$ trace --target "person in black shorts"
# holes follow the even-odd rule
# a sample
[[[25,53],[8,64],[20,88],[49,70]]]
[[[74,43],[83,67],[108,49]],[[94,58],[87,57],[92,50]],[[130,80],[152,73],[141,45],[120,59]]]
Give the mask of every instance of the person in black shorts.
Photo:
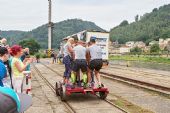
[[[99,72],[102,67],[103,63],[102,58],[102,51],[100,47],[96,45],[96,39],[95,37],[91,37],[90,41],[91,45],[90,46],[87,50],[88,58],[89,56],[88,61],[88,69],[89,67],[88,76],[89,77],[91,76],[91,72],[94,71],[95,73],[96,79],[97,77],[98,86],[99,88],[102,87],[101,81],[100,77]],[[88,80],[88,82],[91,82],[89,80]],[[91,83],[89,83],[87,83],[89,84]]]
[[[80,75],[78,74],[81,69],[82,74],[83,72],[83,78],[82,76],[83,80],[83,84],[84,86],[87,82],[87,69],[86,54],[86,49],[87,48],[83,47],[83,41],[78,41],[76,46],[73,48],[74,54],[74,63],[73,70],[75,75]]]

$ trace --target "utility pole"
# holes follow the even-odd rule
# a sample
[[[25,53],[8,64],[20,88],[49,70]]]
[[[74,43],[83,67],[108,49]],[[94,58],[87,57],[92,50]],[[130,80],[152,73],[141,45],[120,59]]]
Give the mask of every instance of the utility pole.
[[[53,25],[54,25],[51,20],[52,20],[51,17],[52,12],[51,14],[52,10],[52,4],[51,0],[47,0],[49,1],[49,10],[48,14],[49,12],[48,17],[48,50],[51,50],[52,48],[52,39],[53,29]]]

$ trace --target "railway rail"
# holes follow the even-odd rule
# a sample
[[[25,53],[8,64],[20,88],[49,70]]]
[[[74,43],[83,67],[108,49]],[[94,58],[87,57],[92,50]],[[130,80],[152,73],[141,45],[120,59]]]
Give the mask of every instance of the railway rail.
[[[109,73],[101,71],[100,73],[102,77],[106,77],[104,78],[115,80],[119,82],[125,83],[131,85],[135,87],[139,87],[144,89],[152,91],[164,96],[170,98],[170,88],[165,86],[159,85],[156,84],[143,81],[134,79],[132,78],[121,76],[114,74]],[[57,72],[54,70],[53,70],[53,71]],[[44,63],[43,65],[45,65]],[[148,72],[147,74],[149,74]]]
[[[129,112],[116,105],[107,99],[104,100],[104,101],[113,106],[120,110],[124,113],[129,113]],[[53,69],[43,63],[40,63],[52,71],[56,73],[56,74],[61,76],[62,77],[64,76],[62,75]],[[100,98],[97,94],[96,96],[99,98]]]
[[[56,91],[53,85],[45,78],[34,64],[32,64],[34,68],[37,72],[38,74],[50,88],[55,94],[55,92]],[[69,111],[69,113],[76,113],[76,112],[72,106],[67,102],[63,102],[63,103],[65,106]]]
[[[115,80],[120,82],[127,83],[131,85],[132,85],[142,88],[150,90],[156,92],[160,94],[164,94],[162,95],[166,96],[170,97],[170,87],[165,86],[152,83],[148,82],[143,80],[144,81],[136,79],[123,76],[117,75],[115,74],[102,71],[99,73],[101,73],[103,77]],[[155,73],[150,73],[153,75],[151,76],[149,72],[146,72],[140,71],[137,76],[149,75],[149,78],[152,78],[158,80],[158,78],[155,78],[154,75],[157,76],[159,75]],[[164,75],[160,75],[164,77],[166,76]],[[110,66],[112,67],[110,68],[116,68],[114,67]],[[133,74],[132,73],[129,72],[129,74]],[[166,79],[165,82],[167,82]],[[122,69],[125,70],[127,69]],[[135,73],[133,72],[134,75]],[[148,76],[147,77],[148,79]]]

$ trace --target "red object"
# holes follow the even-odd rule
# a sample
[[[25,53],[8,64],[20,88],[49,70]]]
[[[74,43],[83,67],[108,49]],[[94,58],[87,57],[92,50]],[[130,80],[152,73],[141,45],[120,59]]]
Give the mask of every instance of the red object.
[[[90,93],[95,95],[97,92],[104,92],[108,94],[109,93],[108,88],[89,88],[85,89],[82,87],[78,87],[74,88],[66,88],[66,93],[67,95],[71,95],[73,93],[82,93],[83,94]]]
[[[17,55],[18,52],[22,51],[22,47],[18,45],[13,45],[10,50],[10,54],[13,56]]]

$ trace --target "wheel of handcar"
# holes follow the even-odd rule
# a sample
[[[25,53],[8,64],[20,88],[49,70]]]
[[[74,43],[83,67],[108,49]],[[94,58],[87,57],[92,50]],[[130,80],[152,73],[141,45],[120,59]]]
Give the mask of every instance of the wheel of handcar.
[[[107,93],[105,92],[99,92],[99,95],[101,99],[106,99],[107,95]]]
[[[66,96],[67,98],[66,92],[66,88],[63,84],[60,89],[60,97],[62,101],[66,101]]]
[[[60,96],[60,92],[59,91],[60,89],[58,83],[56,81],[55,91],[56,89],[56,96]]]

